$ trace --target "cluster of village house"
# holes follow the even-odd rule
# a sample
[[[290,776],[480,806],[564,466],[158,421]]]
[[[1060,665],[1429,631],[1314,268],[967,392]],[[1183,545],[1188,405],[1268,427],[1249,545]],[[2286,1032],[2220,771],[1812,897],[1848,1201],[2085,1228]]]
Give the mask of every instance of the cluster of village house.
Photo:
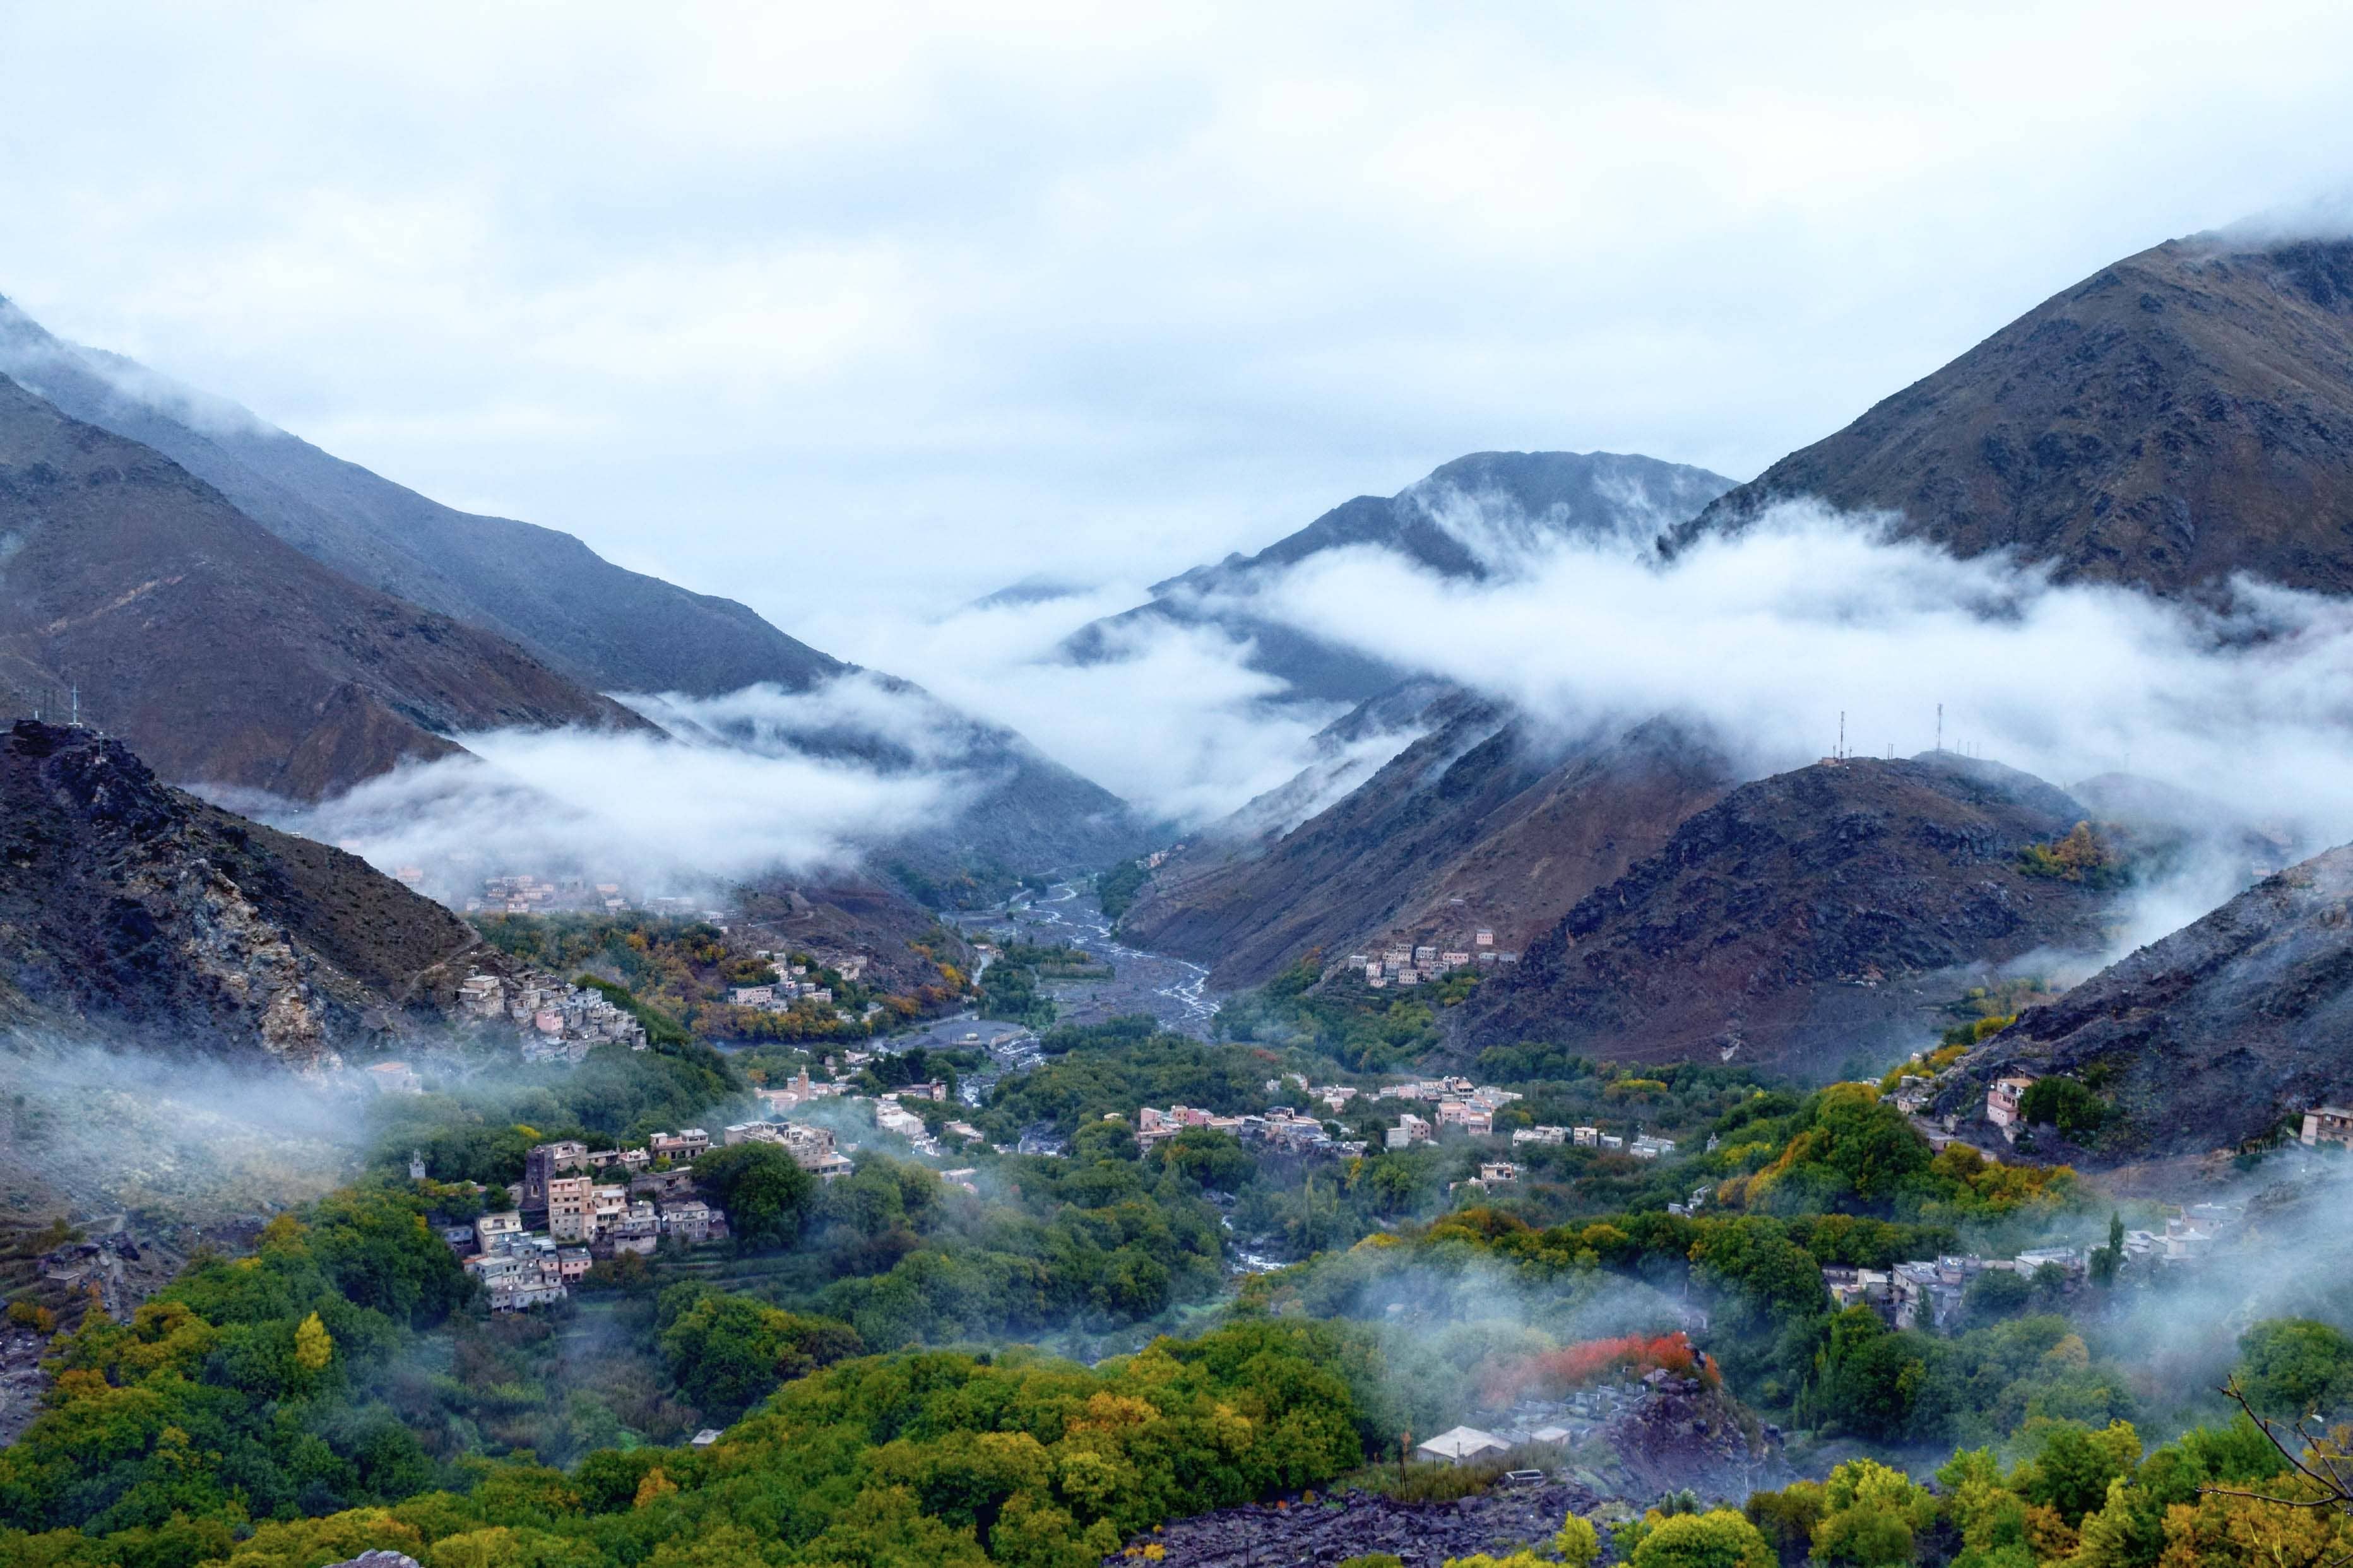
[[[1261,1114],[1223,1115],[1179,1104],[1166,1109],[1144,1107],[1137,1113],[1137,1140],[1146,1149],[1193,1127],[1227,1132],[1243,1141],[1263,1142],[1295,1152],[1362,1153],[1367,1146],[1360,1142],[1335,1139],[1314,1113],[1278,1105]],[[1372,1098],[1430,1104],[1430,1117],[1401,1110],[1397,1124],[1384,1131],[1384,1147],[1395,1150],[1434,1141],[1450,1131],[1471,1136],[1493,1135],[1494,1112],[1523,1096],[1493,1086],[1476,1086],[1465,1078],[1419,1080],[1383,1087]],[[1674,1140],[1638,1135],[1632,1141],[1592,1127],[1535,1126],[1513,1131],[1513,1145],[1559,1144],[1626,1152],[1640,1159],[1655,1159],[1675,1149]],[[1364,1092],[1350,1086],[1314,1086],[1296,1073],[1265,1083],[1268,1094],[1280,1093],[1286,1082],[1297,1086],[1309,1104],[1341,1111]],[[1521,1168],[1511,1162],[1490,1162],[1466,1184],[1479,1188],[1518,1180]]]
[[[535,971],[510,980],[492,974],[473,973],[459,986],[458,1004],[459,1017],[477,1024],[512,1026],[524,1061],[579,1064],[597,1046],[619,1042],[639,1051],[649,1047],[642,1024],[599,992],[577,987]],[[380,1092],[422,1093],[423,1081],[406,1060],[375,1064],[365,1070],[365,1080]]]
[[[510,980],[482,973],[471,975],[459,987],[459,1008],[463,1017],[491,1024],[511,1023],[520,1035],[522,1054],[526,1060],[579,1062],[597,1045],[618,1042],[642,1050],[647,1045],[643,1025],[597,990],[581,988],[535,971]]]
[[[1834,1265],[1820,1271],[1835,1307],[1868,1306],[1894,1327],[1947,1330],[1957,1323],[1968,1286],[1983,1273],[2003,1271],[2050,1279],[2062,1290],[2073,1291],[2087,1279],[2089,1258],[2081,1248],[2053,1247],[2024,1251],[2010,1258],[1990,1258],[1972,1254],[1900,1262],[1884,1270]],[[2200,1204],[2168,1219],[2162,1231],[2137,1229],[2125,1232],[2120,1267],[2152,1273],[2195,1267],[2209,1256],[2218,1236],[2238,1222],[2242,1212],[2234,1205]]]
[[[522,1181],[508,1190],[515,1207],[442,1229],[442,1237],[462,1256],[467,1271],[482,1280],[492,1310],[519,1310],[562,1300],[596,1260],[626,1253],[652,1254],[666,1237],[692,1246],[727,1238],[727,1216],[698,1195],[690,1164],[713,1146],[702,1128],[654,1133],[644,1147],[592,1151],[582,1142],[566,1140],[537,1145],[527,1152]],[[851,1162],[835,1149],[833,1133],[822,1128],[761,1121],[729,1126],[722,1134],[722,1147],[754,1142],[776,1144],[825,1183],[852,1170]],[[420,1157],[411,1162],[411,1175],[425,1174]]]
[[[881,1130],[906,1139],[918,1153],[938,1158],[947,1152],[921,1116],[906,1109],[904,1102],[916,1100],[944,1104],[947,1098],[947,1084],[937,1080],[907,1086],[881,1094],[873,1100],[875,1121]],[[782,1088],[762,1088],[754,1091],[770,1115],[779,1117],[820,1099],[838,1099],[847,1103],[863,1103],[868,1098],[842,1082],[813,1082],[805,1068]],[[874,1053],[851,1050],[824,1058],[828,1070],[857,1069],[872,1061]],[[951,1120],[943,1124],[942,1131],[973,1143],[982,1140],[983,1133],[965,1121]]]
[[[1984,1113],[1986,1120],[2000,1131],[2006,1141],[2014,1142],[2024,1127],[2023,1101],[2027,1092],[2039,1079],[2031,1074],[2009,1074],[1997,1079],[1988,1088]],[[2353,1149],[2353,1109],[2324,1104],[2301,1114],[2300,1142],[2308,1148],[2328,1143]],[[1925,1110],[1935,1093],[1932,1080],[1922,1075],[1907,1074],[1901,1078],[1892,1098],[1898,1108],[1915,1115]]]
[[[1366,953],[1350,954],[1345,967],[1361,973],[1368,987],[1378,989],[1390,985],[1415,986],[1456,970],[1475,965],[1518,963],[1520,956],[1516,951],[1498,951],[1492,929],[1477,928],[1468,945],[1419,944],[1390,946],[1377,957]]]
[[[550,881],[531,873],[485,878],[478,894],[468,897],[463,909],[469,913],[543,914],[560,912],[620,912],[631,908],[618,883],[574,876]],[[395,878],[420,889],[426,879],[422,867],[402,867],[395,869]]]

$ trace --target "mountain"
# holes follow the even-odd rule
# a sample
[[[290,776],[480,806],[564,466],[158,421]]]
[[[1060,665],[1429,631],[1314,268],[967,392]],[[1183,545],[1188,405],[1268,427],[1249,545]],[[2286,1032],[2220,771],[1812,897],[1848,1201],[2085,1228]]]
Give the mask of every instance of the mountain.
[[[565,678],[502,639],[356,584],[292,549],[244,516],[219,492],[151,449],[76,420],[0,376],[0,698],[22,712],[79,689],[82,713],[131,743],[167,777],[238,786],[315,800],[406,760],[430,760],[458,752],[448,733],[494,727],[572,725],[651,730],[638,715]]]
[[[163,531],[203,555],[209,574],[191,594],[218,594],[223,615],[181,626],[169,646],[17,647],[0,631],[0,695],[24,708],[78,679],[88,712],[132,741],[167,776],[188,783],[237,784],[305,800],[332,795],[406,758],[430,759],[459,750],[444,735],[497,724],[582,722],[650,730],[646,719],[596,694],[622,691],[657,722],[727,729],[656,697],[712,698],[762,686],[791,698],[852,682],[887,693],[893,714],[850,701],[815,704],[832,716],[795,734],[771,726],[772,743],[892,770],[941,767],[955,774],[957,814],[910,841],[879,847],[878,858],[908,868],[916,881],[945,887],[979,872],[1098,864],[1132,848],[1140,832],[1116,796],[1045,757],[1016,733],[953,710],[909,683],[856,668],[786,636],[746,607],[612,565],[562,531],[451,510],[268,425],[246,410],[118,356],[58,340],[0,299],[0,369],[24,383],[0,418],[37,423],[22,393],[115,439],[98,464],[132,475],[165,474],[211,499],[204,543],[182,523]],[[94,570],[43,621],[70,618],[147,583],[176,581],[172,563],[121,552],[110,528],[90,528],[52,545],[92,552]],[[491,663],[445,694],[373,647],[370,618],[405,624],[407,654],[438,647],[438,664]],[[338,624],[356,646],[332,669],[380,665],[360,696],[320,694],[309,674]],[[311,606],[282,626],[261,605]],[[0,490],[0,531],[14,508],[34,500]],[[22,562],[11,559],[0,577],[16,589]],[[313,710],[325,718],[314,737],[298,721]],[[113,633],[150,633],[117,615]],[[906,743],[911,723],[928,731],[918,747]]]
[[[1964,557],[2010,549],[2064,580],[2119,584],[2174,595],[2242,572],[2285,585],[2335,594],[2353,593],[2353,240],[2268,241],[2221,234],[2170,241],[2118,262],[2055,296],[1941,369],[1875,405],[1846,428],[1783,458],[1662,539],[1670,552],[1709,534],[1738,531],[1779,500],[1812,495],[1845,510],[1890,512],[1895,536],[1929,541]]]
[[[1705,470],[1639,456],[1603,453],[1488,452],[1454,459],[1391,498],[1358,497],[1253,555],[1234,554],[1153,585],[1150,603],[1087,626],[1064,641],[1062,655],[1078,663],[1116,662],[1135,640],[1168,626],[1216,627],[1235,640],[1250,642],[1250,667],[1285,680],[1295,697],[1359,703],[1404,679],[1403,673],[1377,658],[1325,642],[1251,611],[1246,601],[1289,568],[1324,552],[1354,546],[1386,548],[1443,577],[1475,582],[1507,575],[1532,552],[1564,542],[1621,545],[1630,552],[1646,550],[1657,534],[1730,489],[1733,482]]]
[[[512,520],[460,512],[333,456],[224,400],[180,384],[125,358],[57,339],[9,301],[0,298],[0,370],[73,417],[157,450],[210,486],[275,536],[353,581],[507,639],[575,682],[603,692],[673,692],[706,697],[765,681],[799,691],[849,667],[788,637],[735,601],[698,594],[606,562],[573,535]]]
[[[1727,1059],[1821,1078],[1927,1035],[1931,1008],[1957,996],[1962,969],[2009,963],[2046,950],[2088,952],[2102,945],[2110,897],[2088,883],[2028,874],[2021,852],[2062,838],[2090,814],[2061,790],[2019,772],[1944,752],[1906,760],[1834,760],[1742,785],[1680,824],[1660,850],[1584,898],[1509,971],[1480,988],[1461,1010],[1461,1034],[1472,1047],[1539,1040],[1621,1060]]]
[[[163,784],[126,746],[86,730],[18,721],[0,741],[0,1006],[18,1023],[48,1023],[306,1068],[395,1038],[411,1026],[438,1021],[470,967],[479,938],[463,921],[344,852],[240,818]]]
[[[1566,740],[1551,738],[1494,704],[1457,689],[1437,698],[1420,716],[1424,732],[1345,796],[1293,829],[1238,842],[1205,838],[1166,862],[1119,924],[1122,937],[1211,963],[1213,984],[1260,983],[1314,948],[1329,960],[1397,941],[1467,946],[1476,927],[1489,927],[1499,948],[1513,949],[1553,926],[1573,904],[1664,843],[1677,824],[1730,787],[1729,767],[1713,747],[1665,720]]]
[[[2031,1008],[1958,1065],[1937,1097],[1940,1110],[1981,1116],[1988,1085],[2009,1073],[2071,1077],[2094,1087],[2109,1106],[2102,1126],[2063,1153],[2100,1163],[2208,1152],[2261,1138],[2288,1115],[2353,1094],[2353,845],[2331,849],[2268,878],[2191,924],[2118,961],[2046,1005]]]

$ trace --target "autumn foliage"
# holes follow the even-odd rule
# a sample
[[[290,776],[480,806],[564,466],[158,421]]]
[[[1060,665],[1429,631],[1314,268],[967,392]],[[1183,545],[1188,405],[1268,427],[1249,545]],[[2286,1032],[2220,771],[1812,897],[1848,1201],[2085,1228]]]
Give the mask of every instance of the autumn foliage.
[[[1554,1396],[1596,1382],[1642,1375],[1653,1370],[1664,1370],[1678,1376],[1701,1378],[1712,1384],[1719,1380],[1716,1367],[1704,1353],[1694,1349],[1681,1331],[1653,1338],[1636,1334],[1583,1342],[1554,1351],[1489,1366],[1482,1379],[1488,1404],[1500,1405],[1528,1395]]]

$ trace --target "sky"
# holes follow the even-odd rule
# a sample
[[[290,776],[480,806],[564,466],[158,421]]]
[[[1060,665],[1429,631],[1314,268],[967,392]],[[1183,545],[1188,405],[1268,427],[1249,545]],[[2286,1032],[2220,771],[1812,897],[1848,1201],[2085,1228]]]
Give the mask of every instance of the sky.
[[[95,4],[0,11],[12,110],[1,130],[0,289],[60,334],[129,353],[438,499],[570,530],[617,562],[737,597],[828,651],[889,669],[928,617],[1036,572],[1123,593],[1198,562],[1264,544],[1355,493],[1388,493],[1466,450],[1540,447],[1640,451],[1747,478],[2110,258],[2353,180],[2353,13],[2333,5],[1959,6],[1081,5],[183,7]]]

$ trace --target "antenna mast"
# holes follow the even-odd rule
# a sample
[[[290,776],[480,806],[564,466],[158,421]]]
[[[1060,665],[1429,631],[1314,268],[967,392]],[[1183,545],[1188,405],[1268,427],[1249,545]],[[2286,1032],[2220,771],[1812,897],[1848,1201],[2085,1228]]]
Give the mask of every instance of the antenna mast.
[[[1936,749],[1940,754],[1944,750],[1942,742],[1943,722],[1943,706],[1940,701],[1936,706]]]
[[[1845,730],[1845,712],[1841,710],[1840,717],[1838,743],[1833,754],[1836,758],[1843,760],[1846,754],[1844,737]]]

